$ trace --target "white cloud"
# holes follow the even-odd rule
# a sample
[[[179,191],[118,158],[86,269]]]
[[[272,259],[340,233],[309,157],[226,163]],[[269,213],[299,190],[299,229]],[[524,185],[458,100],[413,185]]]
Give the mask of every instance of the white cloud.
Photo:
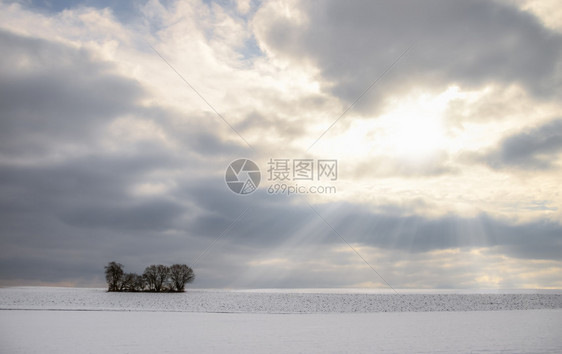
[[[381,283],[357,257],[298,199],[263,198],[241,200],[227,191],[222,179],[226,164],[242,155],[253,158],[265,167],[269,158],[338,158],[340,171],[336,196],[302,196],[326,213],[326,217],[398,286],[412,287],[473,286],[560,286],[554,272],[560,269],[555,236],[562,221],[562,195],[556,192],[560,173],[558,145],[548,150],[549,168],[534,169],[545,152],[539,140],[545,131],[556,131],[561,105],[554,97],[560,92],[560,35],[542,26],[534,17],[510,7],[482,1],[474,2],[474,13],[465,13],[467,2],[457,2],[319,3],[288,1],[239,1],[230,7],[199,1],[164,4],[149,0],[126,24],[109,9],[76,6],[61,12],[39,12],[20,4],[0,4],[4,54],[0,67],[3,115],[0,172],[3,184],[0,207],[10,213],[2,243],[6,250],[19,250],[23,258],[33,257],[36,248],[49,250],[36,264],[68,266],[59,259],[92,249],[91,261],[119,256],[154,260],[165,255],[178,260],[194,258],[237,217],[242,207],[254,203],[257,211],[214,248],[213,258],[202,259],[201,270],[209,286],[352,286]],[[425,36],[415,47],[307,152],[306,150],[410,42],[413,32]],[[149,43],[256,149],[253,153],[214,111],[150,48]],[[0,253],[1,268],[18,262],[11,251]],[[522,159],[513,165],[513,143],[524,141]],[[529,2],[527,8],[546,15],[545,8]],[[94,267],[74,276],[92,277]],[[542,18],[552,29],[558,25],[546,17]],[[537,235],[532,245],[528,239],[532,229]],[[63,250],[48,247],[57,244],[69,245]],[[61,281],[54,272],[48,280]],[[29,269],[22,277],[34,278]],[[435,24],[422,19],[432,15]]]

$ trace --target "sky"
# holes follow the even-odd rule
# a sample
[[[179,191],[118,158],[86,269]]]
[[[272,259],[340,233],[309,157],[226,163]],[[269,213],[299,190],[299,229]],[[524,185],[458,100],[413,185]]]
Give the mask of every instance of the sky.
[[[103,266],[112,260],[124,264],[126,271],[140,273],[150,264],[184,263],[193,267],[197,276],[192,288],[562,288],[562,83],[562,11],[556,0],[304,1],[280,0],[86,1],[0,1],[0,285],[104,286]],[[228,170],[229,163],[243,158],[253,161],[261,174],[257,189],[234,193],[224,178],[245,182],[254,170]]]

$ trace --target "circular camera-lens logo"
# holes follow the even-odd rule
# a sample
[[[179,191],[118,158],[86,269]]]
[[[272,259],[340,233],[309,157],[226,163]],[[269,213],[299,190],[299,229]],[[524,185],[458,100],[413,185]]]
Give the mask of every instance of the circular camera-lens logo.
[[[248,159],[239,159],[232,162],[227,168],[225,176],[225,180],[228,187],[235,193],[244,195],[246,194],[250,194],[256,190],[261,180],[261,173],[256,163]]]

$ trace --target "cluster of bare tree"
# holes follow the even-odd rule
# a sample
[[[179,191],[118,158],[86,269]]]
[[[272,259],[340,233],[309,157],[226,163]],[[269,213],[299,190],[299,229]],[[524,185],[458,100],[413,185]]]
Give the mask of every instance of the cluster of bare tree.
[[[122,264],[114,262],[109,262],[105,269],[105,275],[109,292],[139,292],[143,291],[152,292],[181,292],[185,291],[185,284],[190,283],[196,278],[193,269],[184,264],[175,264],[171,266],[157,265],[152,265],[147,267],[142,275],[131,273],[125,273]]]

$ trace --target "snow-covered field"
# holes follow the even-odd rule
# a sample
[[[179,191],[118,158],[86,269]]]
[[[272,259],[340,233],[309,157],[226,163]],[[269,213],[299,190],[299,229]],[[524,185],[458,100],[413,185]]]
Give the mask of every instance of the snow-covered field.
[[[244,313],[345,313],[455,311],[523,310],[536,309],[562,309],[562,291],[556,290],[472,291],[430,290],[399,290],[399,295],[391,291],[360,289],[277,289],[255,290],[189,290],[185,293],[108,293],[103,289],[28,287],[0,289],[0,309],[82,310],[127,311],[150,311]]]
[[[0,353],[117,353],[292,352],[412,352],[416,353],[435,352],[529,352],[562,353],[562,291],[514,291],[492,292],[448,291],[399,291],[401,295],[363,290],[270,290],[238,291],[190,290],[185,294],[107,293],[102,289],[44,288],[0,288]]]

